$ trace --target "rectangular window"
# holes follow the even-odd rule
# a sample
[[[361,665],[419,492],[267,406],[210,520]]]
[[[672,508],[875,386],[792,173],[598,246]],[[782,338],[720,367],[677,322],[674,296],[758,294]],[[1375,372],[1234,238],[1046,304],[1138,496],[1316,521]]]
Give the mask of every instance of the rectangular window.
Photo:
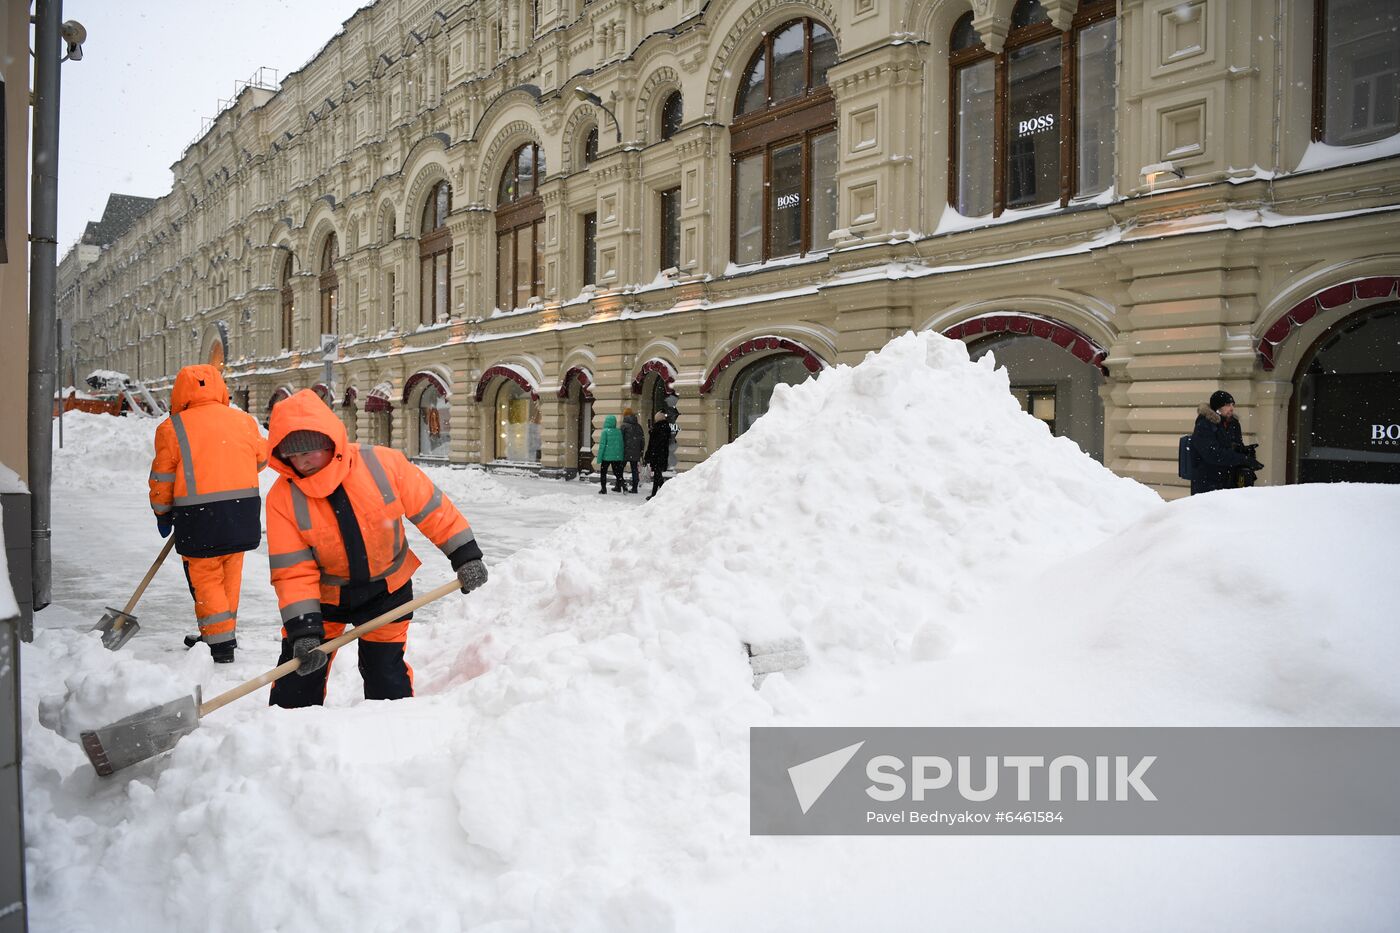
[[[433,311],[435,320],[444,320],[448,317],[450,276],[450,266],[451,250],[443,253],[436,254],[434,258],[435,276],[434,303]]]
[[[818,251],[831,249],[830,233],[836,227],[838,204],[836,175],[837,163],[837,132],[833,130],[812,137],[810,150],[811,202],[811,220],[810,250]]]
[[[396,310],[395,273],[391,271],[386,274],[386,292],[383,305],[387,317],[386,328],[394,328],[398,325]]]
[[[533,283],[530,297],[544,298],[544,281],[545,269],[543,225],[543,221],[537,221],[532,228],[532,236],[534,244],[534,264]]]
[[[336,333],[338,291],[337,287],[322,291],[321,296],[322,305],[321,312],[321,334],[327,334]]]
[[[284,294],[282,305],[281,322],[282,349],[291,350],[293,339],[294,301],[290,296]]]
[[[1022,208],[1053,202],[1060,199],[1060,140],[1061,40],[1054,38],[1015,49],[1008,53],[1007,164],[1007,207]]]
[[[424,257],[420,264],[421,271],[420,296],[420,324],[426,325],[433,322],[432,306],[434,289],[434,273],[432,257]]]
[[[663,190],[659,193],[660,209],[660,254],[659,261],[661,270],[679,268],[680,262],[680,187]]]
[[[1116,19],[1109,19],[1078,32],[1076,126],[1077,160],[1076,193],[1081,196],[1095,195],[1105,190],[1114,182],[1114,137],[1116,93],[1115,76]]]
[[[583,215],[582,220],[582,285],[595,285],[597,280],[596,269],[596,239],[597,215],[594,211]]]
[[[989,215],[993,212],[994,180],[993,156],[995,129],[995,61],[989,57],[957,71],[958,108],[956,118],[956,191],[955,208],[964,216],[972,217]]]
[[[771,183],[769,199],[770,224],[767,255],[769,259],[798,254],[802,248],[802,225],[805,208],[803,201],[803,146],[798,142],[771,150]]]
[[[1051,433],[1055,434],[1057,390],[1054,386],[1013,386],[1011,390],[1023,411],[1045,422]]]
[[[515,230],[515,297],[513,306],[518,308],[526,305],[531,295],[530,286],[532,279],[532,268],[534,253],[533,226],[526,226]]]
[[[1334,145],[1357,145],[1375,141],[1400,132],[1397,109],[1400,92],[1400,6],[1392,0],[1319,0],[1316,10],[1324,37],[1321,52],[1321,98],[1315,102],[1323,112],[1314,118],[1320,126],[1322,141]]]
[[[763,258],[763,169],[764,153],[760,152],[734,161],[734,263],[741,265],[760,262]]]
[[[502,310],[510,310],[513,306],[514,289],[513,280],[514,259],[513,254],[513,235],[509,232],[498,235],[498,288],[497,307]]]

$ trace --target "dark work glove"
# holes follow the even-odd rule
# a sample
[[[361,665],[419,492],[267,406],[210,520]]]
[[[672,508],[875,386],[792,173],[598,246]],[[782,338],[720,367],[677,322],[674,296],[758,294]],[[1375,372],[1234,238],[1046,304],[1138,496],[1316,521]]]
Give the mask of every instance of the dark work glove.
[[[159,534],[163,538],[168,537],[171,533],[173,526],[173,514],[167,512],[165,515],[156,515],[156,521]]]
[[[236,638],[226,641],[210,645],[210,653],[215,663],[231,663],[235,660]]]
[[[487,581],[488,573],[481,559],[475,559],[464,564],[456,571],[461,587],[461,592],[468,595]]]
[[[295,640],[292,647],[293,651],[293,657],[301,661],[301,666],[296,670],[297,674],[304,676],[314,673],[324,667],[328,661],[328,655],[324,652],[317,650],[321,644],[321,639],[314,636],[306,636]]]
[[[1249,461],[1244,465],[1249,469],[1256,472],[1264,469],[1264,464],[1253,457],[1251,452]]]

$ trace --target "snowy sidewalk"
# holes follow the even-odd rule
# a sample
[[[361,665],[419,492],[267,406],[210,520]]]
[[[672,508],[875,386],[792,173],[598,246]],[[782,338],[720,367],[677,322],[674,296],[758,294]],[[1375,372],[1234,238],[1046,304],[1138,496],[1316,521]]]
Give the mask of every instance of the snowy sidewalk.
[[[142,476],[121,476],[122,482],[56,483],[53,504],[53,605],[36,616],[36,627],[90,629],[109,606],[121,609],[163,544],[156,530]],[[429,466],[427,472],[469,519],[491,568],[575,518],[585,516],[592,528],[643,504],[645,493],[600,496],[594,482],[568,481]],[[167,665],[186,653],[183,636],[198,633],[193,618],[193,605],[178,554],[170,554],[134,610],[141,630],[121,651],[146,660]],[[275,594],[270,584],[266,537],[256,551],[246,553],[240,602],[237,661],[217,671],[230,684],[249,678],[277,664],[280,622]],[[446,580],[451,568],[431,543],[406,521],[411,546],[425,564],[415,576],[420,592]],[[443,604],[420,609],[417,620],[436,620],[444,611]],[[264,495],[276,476],[269,469],[261,475]],[[354,664],[337,664],[341,675],[353,674]],[[581,545],[580,560],[590,560],[587,543]],[[127,426],[113,418],[113,430]],[[413,641],[410,637],[409,654],[412,663]],[[201,645],[192,650],[208,654]],[[352,645],[346,657],[356,656]]]

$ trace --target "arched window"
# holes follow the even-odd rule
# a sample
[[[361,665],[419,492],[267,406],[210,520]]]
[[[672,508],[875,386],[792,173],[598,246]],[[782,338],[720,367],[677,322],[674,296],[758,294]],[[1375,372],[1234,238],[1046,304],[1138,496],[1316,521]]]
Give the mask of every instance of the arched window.
[[[447,218],[451,208],[451,188],[447,181],[440,181],[433,186],[423,207],[420,226],[420,324],[430,324],[445,320],[448,315],[451,279],[452,237],[447,225]]]
[[[418,456],[422,458],[445,460],[449,458],[450,448],[449,402],[435,381],[427,380],[417,399],[418,422],[419,426]]]
[[[683,110],[683,99],[680,91],[674,91],[665,98],[660,111],[659,126],[659,139],[666,140],[672,138],[679,130],[682,122]]]
[[[766,357],[747,367],[736,377],[731,397],[730,440],[734,439],[747,431],[769,408],[776,385],[795,385],[803,382],[812,375],[802,358],[796,355],[785,353]]]
[[[326,238],[321,254],[319,272],[321,315],[321,334],[337,334],[338,314],[338,277],[334,266],[338,259],[338,247],[336,234],[331,233]]]
[[[1114,172],[1116,15],[1113,0],[1085,0],[1067,33],[1055,28],[1039,0],[1021,0],[1013,10],[1012,25],[1001,54],[988,52],[972,25],[972,13],[965,14],[954,27],[949,41],[953,105],[948,194],[950,203],[964,216],[999,214],[1008,208],[1027,208],[1100,193],[1112,185]]]
[[[1296,433],[1290,438],[1289,481],[1301,483],[1329,482],[1400,483],[1400,427],[1395,418],[1395,401],[1400,383],[1400,360],[1394,350],[1400,341],[1400,304],[1389,302],[1352,312],[1325,330],[1303,356],[1295,375],[1290,426]]]
[[[546,170],[539,144],[529,143],[517,148],[503,171],[499,183],[496,215],[498,276],[498,308],[508,309],[526,306],[531,297],[541,297],[543,293],[543,238],[541,234],[543,203],[538,191]]]
[[[589,129],[583,140],[582,151],[582,164],[586,166],[596,161],[598,157],[599,139],[598,127],[595,123]]]
[[[835,179],[837,160],[835,103],[827,82],[827,72],[837,59],[836,41],[828,29],[812,19],[792,21],[769,33],[751,58],[740,83],[731,132],[732,170],[732,216],[731,257],[735,263],[746,264],[828,248],[830,231],[836,226],[837,198]]]
[[[292,286],[292,280],[294,260],[294,254],[288,251],[282,267],[281,278],[281,318],[280,322],[281,346],[282,350],[291,350],[293,341],[293,325],[295,313],[294,292]]]
[[[1315,0],[1316,22],[1314,59],[1313,138],[1328,144],[1349,146],[1373,142],[1400,132],[1400,7],[1392,0]]]
[[[540,427],[540,410],[538,401],[532,398],[530,393],[513,380],[504,379],[498,388],[495,407],[496,415],[495,460],[535,463],[541,460],[542,454]]]

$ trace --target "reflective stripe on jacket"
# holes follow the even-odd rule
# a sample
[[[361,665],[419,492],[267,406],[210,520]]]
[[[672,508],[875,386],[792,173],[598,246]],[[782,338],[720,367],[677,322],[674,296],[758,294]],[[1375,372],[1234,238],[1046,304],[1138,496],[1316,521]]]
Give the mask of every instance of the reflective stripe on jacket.
[[[330,436],[334,444],[334,459],[314,476],[300,477],[287,462],[274,455],[271,462],[281,477],[267,495],[267,521],[270,569],[284,623],[341,603],[345,589],[382,581],[391,593],[407,583],[421,562],[408,546],[403,521],[410,520],[447,556],[468,545],[479,558],[473,533],[464,517],[423,472],[396,449],[349,444],[344,425],[318,396],[304,389],[273,408],[268,443],[272,451],[290,431],[311,430]],[[359,539],[347,542],[340,523],[352,520]],[[350,514],[337,517],[335,502],[348,503]]]
[[[201,364],[184,368],[178,373],[172,393],[171,415],[157,427],[154,457],[148,479],[150,501],[155,515],[174,514],[177,552],[190,557],[218,556],[257,548],[261,538],[261,505],[257,474],[266,464],[266,445],[252,416],[230,407],[227,387],[215,366]]]

